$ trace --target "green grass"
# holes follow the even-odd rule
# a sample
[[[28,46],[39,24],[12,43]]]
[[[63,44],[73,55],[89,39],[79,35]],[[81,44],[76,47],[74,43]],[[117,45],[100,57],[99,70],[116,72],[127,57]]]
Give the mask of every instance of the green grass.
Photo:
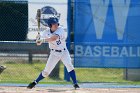
[[[7,68],[0,76],[0,82],[3,83],[28,83],[34,80],[40,73],[44,68],[45,67],[45,63],[43,62],[34,62],[34,64],[23,63],[7,62],[3,65],[6,65],[7,67]],[[123,69],[119,69],[97,68],[75,68],[75,69],[77,76],[78,82],[114,82],[118,83],[135,84],[140,84],[140,80],[139,82],[130,81],[127,81],[123,79]],[[64,67],[61,63],[60,65],[60,75],[59,73],[60,78],[58,79],[52,79],[48,77],[41,81],[40,83],[55,84],[53,83],[60,84],[67,84],[72,82],[68,82],[64,81]]]

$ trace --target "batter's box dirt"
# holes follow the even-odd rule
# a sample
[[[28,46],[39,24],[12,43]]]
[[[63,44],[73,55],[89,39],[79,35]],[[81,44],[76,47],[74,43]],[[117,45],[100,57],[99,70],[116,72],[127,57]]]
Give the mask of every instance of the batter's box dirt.
[[[72,88],[52,88],[52,87],[50,88],[46,87],[48,88],[44,87],[37,87],[32,89],[28,89],[25,87],[0,87],[0,93],[140,93],[140,89],[138,88],[81,88],[77,90],[75,90]]]

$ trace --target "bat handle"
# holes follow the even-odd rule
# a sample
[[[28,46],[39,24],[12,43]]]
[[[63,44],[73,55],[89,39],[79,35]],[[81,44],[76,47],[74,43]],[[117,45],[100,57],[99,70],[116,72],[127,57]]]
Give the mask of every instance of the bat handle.
[[[36,38],[36,40],[40,40],[40,33],[39,30]]]

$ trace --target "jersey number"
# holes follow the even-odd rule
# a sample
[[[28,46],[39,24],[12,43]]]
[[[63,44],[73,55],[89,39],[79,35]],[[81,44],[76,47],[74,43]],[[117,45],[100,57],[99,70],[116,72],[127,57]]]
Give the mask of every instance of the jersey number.
[[[55,42],[58,44],[56,45],[60,45],[61,43],[61,41],[59,40]]]

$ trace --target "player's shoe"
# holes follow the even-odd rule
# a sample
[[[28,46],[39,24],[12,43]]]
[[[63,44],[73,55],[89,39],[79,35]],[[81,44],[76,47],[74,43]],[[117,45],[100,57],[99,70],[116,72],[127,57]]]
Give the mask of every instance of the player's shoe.
[[[35,88],[35,86],[37,83],[35,81],[31,83],[27,86],[28,89],[32,89],[34,86]]]
[[[74,84],[75,91],[77,88],[80,88],[78,84]]]

